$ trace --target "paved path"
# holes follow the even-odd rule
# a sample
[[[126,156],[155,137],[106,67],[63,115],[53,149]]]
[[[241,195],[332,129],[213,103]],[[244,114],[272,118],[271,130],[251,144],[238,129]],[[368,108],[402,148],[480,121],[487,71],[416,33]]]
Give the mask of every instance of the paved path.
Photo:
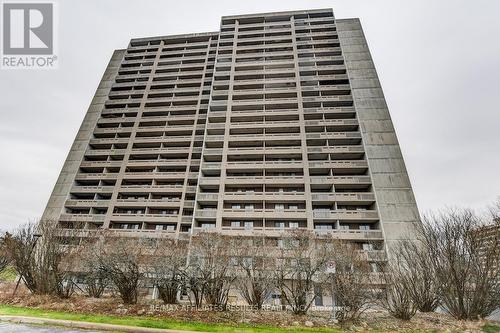
[[[39,326],[20,324],[9,322],[0,322],[0,332],[4,333],[103,333],[103,331],[98,331],[80,330],[68,328],[57,327]]]
[[[105,331],[139,333],[202,333],[204,332],[199,332],[179,330],[147,328],[131,326],[97,323],[63,320],[42,318],[19,316],[14,316],[0,315],[0,332],[11,332],[7,330],[2,330],[2,325],[10,325],[15,328],[19,327],[14,324],[20,324],[31,329],[31,331],[13,330],[12,332],[44,332],[56,332],[67,333],[82,332],[77,329],[94,330],[94,333],[98,333],[98,331]],[[28,326],[31,324],[40,325],[53,325],[66,328],[59,331],[55,328],[49,328],[49,330],[33,330],[34,329],[39,329],[39,327]],[[73,330],[66,330],[70,328]]]

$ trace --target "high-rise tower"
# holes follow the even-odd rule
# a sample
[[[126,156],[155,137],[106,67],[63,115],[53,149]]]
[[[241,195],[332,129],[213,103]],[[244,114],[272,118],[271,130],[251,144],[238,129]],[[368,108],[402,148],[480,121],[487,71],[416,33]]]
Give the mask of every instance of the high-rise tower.
[[[224,233],[251,235],[260,232],[273,237],[290,228],[308,228],[328,237],[352,240],[368,251],[374,243],[387,244],[410,235],[419,215],[394,129],[360,23],[358,19],[335,19],[332,10],[323,9],[222,17],[220,31],[215,32],[133,39],[126,50],[115,51],[75,140],[43,216],[44,219],[57,220],[62,228],[109,229],[132,236],[157,236],[187,237],[196,230],[211,228]]]

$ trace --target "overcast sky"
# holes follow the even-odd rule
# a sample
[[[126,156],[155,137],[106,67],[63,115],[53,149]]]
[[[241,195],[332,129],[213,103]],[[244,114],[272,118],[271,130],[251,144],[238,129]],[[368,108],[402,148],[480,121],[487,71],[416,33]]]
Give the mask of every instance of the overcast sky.
[[[82,0],[58,2],[59,69],[46,71],[0,71],[0,229],[7,229],[41,216],[67,154],[113,50],[126,47],[131,38],[218,30],[221,15],[333,7],[336,18],[360,17],[394,123],[419,207],[422,212],[450,205],[481,207],[493,201],[500,193],[500,1],[422,1],[377,1],[373,0],[311,1],[278,0],[220,1],[125,1]]]

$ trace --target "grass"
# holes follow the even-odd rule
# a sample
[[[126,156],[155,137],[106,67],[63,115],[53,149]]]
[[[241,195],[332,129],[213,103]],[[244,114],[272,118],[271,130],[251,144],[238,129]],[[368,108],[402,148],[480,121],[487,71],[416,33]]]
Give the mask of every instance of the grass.
[[[89,322],[152,328],[172,329],[208,332],[239,333],[305,333],[318,332],[339,333],[343,331],[326,328],[310,328],[300,327],[284,328],[269,326],[231,325],[229,324],[215,324],[196,322],[183,322],[170,319],[164,319],[149,317],[140,317],[130,316],[124,317],[75,313],[69,313],[57,311],[44,310],[35,308],[8,306],[9,305],[0,305],[0,315],[25,316],[43,318]]]
[[[330,328],[317,328],[295,327],[284,328],[264,325],[256,326],[241,324],[237,325],[227,324],[218,324],[198,322],[185,322],[167,318],[128,316],[123,317],[106,315],[76,313],[72,313],[34,308],[5,305],[0,305],[0,315],[22,316],[76,321],[111,324],[120,325],[151,328],[183,330],[206,332],[239,333],[310,333],[314,332],[323,333],[342,333],[342,330]],[[500,326],[492,323],[488,323],[482,327],[482,331],[486,333],[500,333]],[[415,329],[417,330],[406,330],[401,332],[408,333],[437,332],[435,331],[426,331]],[[371,331],[374,332],[383,332],[381,331]]]
[[[486,333],[500,333],[500,326],[493,324],[487,324],[482,327],[482,331]]]
[[[11,282],[15,281],[17,274],[13,267],[12,266],[8,266],[4,271],[0,273],[0,281],[5,282]]]

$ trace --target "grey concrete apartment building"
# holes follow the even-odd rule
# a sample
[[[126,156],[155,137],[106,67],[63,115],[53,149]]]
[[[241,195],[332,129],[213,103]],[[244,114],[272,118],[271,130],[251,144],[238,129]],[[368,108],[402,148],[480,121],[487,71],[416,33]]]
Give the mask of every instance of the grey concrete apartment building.
[[[110,229],[118,233],[133,236],[189,238],[192,233],[205,229],[238,235],[264,234],[274,238],[290,228],[305,228],[327,237],[353,240],[363,250],[370,251],[374,243],[383,247],[395,240],[411,236],[412,227],[419,222],[419,214],[394,129],[359,19],[335,19],[331,9],[223,16],[219,31],[132,39],[127,49],[115,51],[104,74],[55,186],[42,218],[58,221],[61,228]]]

